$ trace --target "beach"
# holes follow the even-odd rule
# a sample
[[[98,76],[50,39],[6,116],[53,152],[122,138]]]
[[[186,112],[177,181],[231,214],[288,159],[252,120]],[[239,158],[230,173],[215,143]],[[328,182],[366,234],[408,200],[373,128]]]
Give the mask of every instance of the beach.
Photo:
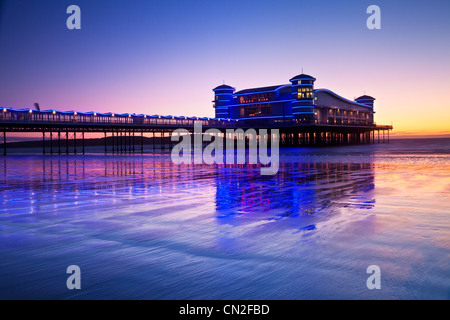
[[[279,172],[273,176],[261,176],[259,168],[253,165],[174,165],[169,154],[161,152],[127,155],[88,154],[55,156],[23,153],[21,149],[0,160],[0,299],[284,299],[450,299],[450,139],[417,139],[413,140],[393,140],[388,144],[381,144],[318,148],[281,148]],[[81,290],[68,290],[66,267],[77,264],[81,271]],[[367,288],[367,267],[378,265],[381,271],[381,290]]]

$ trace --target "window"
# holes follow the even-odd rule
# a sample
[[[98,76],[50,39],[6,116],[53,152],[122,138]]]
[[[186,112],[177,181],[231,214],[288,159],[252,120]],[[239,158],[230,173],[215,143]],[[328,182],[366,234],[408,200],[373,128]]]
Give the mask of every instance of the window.
[[[298,88],[298,92],[312,92],[313,91],[312,88]]]
[[[298,99],[313,99],[313,93],[311,92],[306,92],[302,93],[298,93]]]
[[[249,95],[241,96],[239,100],[240,103],[248,103],[263,102],[270,101],[271,99],[271,93],[260,93],[258,94],[253,94]]]
[[[243,108],[244,110],[244,116],[247,117],[255,117],[270,116],[271,114],[271,105],[269,104],[265,104],[261,105],[257,105],[245,107]]]

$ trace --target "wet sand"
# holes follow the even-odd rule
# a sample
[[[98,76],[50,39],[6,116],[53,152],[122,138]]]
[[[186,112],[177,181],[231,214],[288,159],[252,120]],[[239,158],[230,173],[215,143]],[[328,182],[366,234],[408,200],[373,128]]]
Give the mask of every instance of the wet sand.
[[[400,150],[391,146],[360,146],[314,150],[304,149],[286,149],[281,152],[279,173],[274,176],[261,176],[259,168],[252,166],[173,165],[168,154],[152,154],[129,156],[95,155],[59,156],[13,156],[0,159],[0,299],[446,299],[450,298],[449,264],[450,246],[450,157],[445,151],[447,147],[438,143],[443,152],[412,152],[410,143]],[[82,290],[71,291],[66,288],[66,267],[78,264],[82,274]],[[378,265],[381,270],[381,290],[369,290],[366,285],[368,265]]]

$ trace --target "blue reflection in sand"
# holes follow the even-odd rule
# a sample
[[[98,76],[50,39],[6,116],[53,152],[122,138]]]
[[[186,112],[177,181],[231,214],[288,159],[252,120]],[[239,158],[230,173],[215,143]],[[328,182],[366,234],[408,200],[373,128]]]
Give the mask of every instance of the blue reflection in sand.
[[[448,293],[448,206],[448,193],[438,192],[447,185],[441,173],[448,165],[448,159],[440,160],[439,168],[430,165],[430,159],[421,160],[422,169],[406,170],[401,159],[353,156],[325,156],[293,155],[289,149],[281,158],[279,174],[261,177],[259,168],[252,166],[225,166],[173,165],[168,155],[116,156],[9,157],[1,159],[0,212],[0,298],[66,299],[227,299],[416,298],[446,298]],[[376,292],[367,289],[365,267],[377,263],[383,270],[383,290]],[[82,272],[82,290],[70,292],[65,286],[67,265],[79,265]],[[420,186],[410,178],[423,169],[433,180],[436,194],[414,193]],[[428,203],[434,200],[433,220],[428,213]],[[427,276],[423,278],[423,270],[428,270]]]

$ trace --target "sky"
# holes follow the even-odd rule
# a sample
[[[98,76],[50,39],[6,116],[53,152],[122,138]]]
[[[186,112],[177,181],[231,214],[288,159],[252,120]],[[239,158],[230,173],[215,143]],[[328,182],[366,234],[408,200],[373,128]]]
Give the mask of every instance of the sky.
[[[290,83],[288,79],[303,72],[316,77],[315,89],[326,88],[351,100],[365,93],[375,97],[375,120],[377,124],[394,124],[394,136],[450,135],[450,100],[447,95],[450,85],[450,0],[409,1],[363,0],[320,1],[286,0],[210,0],[206,1],[154,0],[0,0],[0,107],[27,108],[38,102],[43,109],[214,117],[212,88],[225,83],[239,89]],[[368,5],[377,4],[381,10],[381,30],[369,30],[366,25]],[[69,30],[65,24],[69,16],[66,12],[69,5],[78,5],[81,10],[81,30]]]

